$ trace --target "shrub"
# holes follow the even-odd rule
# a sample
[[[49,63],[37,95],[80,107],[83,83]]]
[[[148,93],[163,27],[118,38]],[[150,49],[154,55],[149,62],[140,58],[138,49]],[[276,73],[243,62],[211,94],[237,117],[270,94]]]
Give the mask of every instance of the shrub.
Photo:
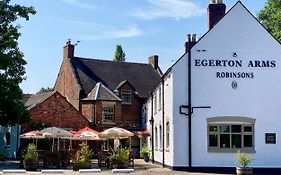
[[[38,155],[36,146],[33,144],[29,144],[25,153],[23,156],[24,161],[30,163],[36,163],[37,161]]]
[[[249,163],[253,160],[254,160],[251,156],[247,154],[242,152],[239,150],[237,152],[237,156],[236,161],[243,167],[247,167]]]
[[[92,155],[92,151],[87,144],[83,143],[78,145],[80,146],[80,150],[77,151],[75,155],[75,162],[90,162],[90,159]]]
[[[129,161],[129,156],[130,152],[129,149],[123,148],[119,148],[121,149],[117,149],[110,157],[110,161],[114,164],[127,164]]]
[[[150,151],[148,147],[144,146],[144,148],[143,146],[140,152],[141,156],[144,156],[145,154],[149,156],[150,156]]]

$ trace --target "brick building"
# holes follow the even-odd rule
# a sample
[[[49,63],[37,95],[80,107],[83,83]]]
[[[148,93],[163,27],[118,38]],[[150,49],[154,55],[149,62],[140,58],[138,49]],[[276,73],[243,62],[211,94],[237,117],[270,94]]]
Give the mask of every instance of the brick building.
[[[158,65],[158,56],[156,55],[149,57],[148,64],[113,61],[83,58],[74,56],[74,47],[69,40],[64,47],[63,61],[56,80],[54,90],[59,92],[79,111],[87,118],[91,125],[91,127],[99,131],[115,126],[121,127],[133,131],[143,130],[145,127],[143,123],[142,112],[142,106],[144,102],[149,96],[151,91],[156,85],[160,79],[162,73]],[[133,139],[133,146],[139,149],[139,143],[138,139]]]
[[[48,92],[50,93],[38,94],[32,95],[25,103],[29,110],[32,117],[32,123],[22,125],[22,133],[32,130],[32,125],[39,125],[54,126],[64,128],[70,130],[78,130],[91,125],[90,124],[89,121],[70,103],[58,92]]]

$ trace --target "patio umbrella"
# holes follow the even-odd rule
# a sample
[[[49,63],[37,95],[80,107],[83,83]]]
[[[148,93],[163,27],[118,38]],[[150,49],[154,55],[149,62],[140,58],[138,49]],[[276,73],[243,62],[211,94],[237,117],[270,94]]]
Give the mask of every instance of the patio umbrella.
[[[37,139],[43,139],[44,137],[40,135],[39,136],[39,131],[37,130],[32,130],[34,131],[30,131],[26,133],[20,135],[20,138],[27,139],[33,139],[33,144],[34,142],[34,138],[36,141],[36,147],[37,145]]]
[[[37,130],[33,130],[35,131],[30,131],[26,133],[20,135],[20,138],[29,139],[40,139],[45,138],[43,136],[39,135],[39,131]]]
[[[49,127],[39,131],[39,135],[41,135],[45,138],[53,138],[53,142],[52,149],[53,152],[54,140],[56,138],[58,138],[58,143],[57,147],[59,150],[59,138],[72,137],[73,135],[72,133],[64,129],[55,127]]]
[[[115,127],[111,128],[110,128],[103,131],[99,134],[97,135],[101,138],[112,139],[114,139],[114,149],[115,151],[120,144],[119,139],[128,138],[132,136],[133,136],[135,135],[131,132],[123,128]]]
[[[110,128],[103,131],[98,134],[98,135],[100,138],[113,139],[121,139],[130,137],[135,135],[131,132],[125,129],[117,127],[112,127],[114,128]]]
[[[82,137],[80,138],[85,138],[87,140],[100,140],[99,135],[98,137],[99,132],[88,127],[85,128],[80,130],[76,132],[75,136]]]

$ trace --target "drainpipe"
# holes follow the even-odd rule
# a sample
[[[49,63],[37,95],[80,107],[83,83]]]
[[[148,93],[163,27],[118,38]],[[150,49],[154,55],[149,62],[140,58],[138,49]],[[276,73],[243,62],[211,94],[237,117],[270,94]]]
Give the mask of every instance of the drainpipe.
[[[191,120],[192,114],[191,93],[191,53],[192,43],[191,39],[189,38],[187,42],[189,42],[187,50],[188,54],[188,153],[189,169],[193,168],[192,167],[192,143],[191,145],[192,137]],[[188,36],[190,37],[190,35]]]
[[[165,115],[164,106],[164,79],[161,80],[162,88],[162,136],[163,134],[162,142],[163,148],[162,146],[163,151],[162,166],[165,167],[165,143],[164,145],[165,141],[165,136],[164,132],[165,134],[164,130],[165,132],[165,128],[164,113]]]
[[[152,128],[151,133],[152,133],[151,137],[152,149],[152,163],[154,163],[154,125],[153,110],[153,95],[151,92],[151,116],[150,123]]]

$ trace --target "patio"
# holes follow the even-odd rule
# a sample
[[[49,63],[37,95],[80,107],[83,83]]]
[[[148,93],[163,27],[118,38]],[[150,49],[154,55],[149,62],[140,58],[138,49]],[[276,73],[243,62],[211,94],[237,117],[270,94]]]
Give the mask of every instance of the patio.
[[[155,164],[143,162],[145,161],[141,159],[135,159],[135,161],[134,172],[133,172],[129,174],[144,175],[164,174],[167,175],[177,174],[179,175],[183,174],[188,175],[219,175],[219,174],[207,173],[193,173],[174,171],[166,168],[162,168],[162,166]],[[3,170],[14,169],[22,169],[18,166],[20,165],[19,161],[8,161],[4,162],[0,162],[0,170],[3,174]],[[66,167],[68,168],[58,169],[64,173],[55,173],[58,174],[65,174],[69,175],[74,174],[80,174],[79,172],[75,171],[72,170],[71,167]],[[107,169],[106,167],[101,167],[101,172],[97,174],[105,175],[112,174],[114,174],[111,169]],[[92,162],[92,169],[98,169],[98,163],[97,159],[93,159]],[[45,169],[39,169],[39,170],[35,172],[31,172],[27,171],[26,174],[42,174],[41,170],[47,170]],[[125,174],[123,173],[117,173],[120,174]],[[12,174],[16,174],[18,173],[14,173]],[[224,175],[222,174],[220,174],[220,175]]]

